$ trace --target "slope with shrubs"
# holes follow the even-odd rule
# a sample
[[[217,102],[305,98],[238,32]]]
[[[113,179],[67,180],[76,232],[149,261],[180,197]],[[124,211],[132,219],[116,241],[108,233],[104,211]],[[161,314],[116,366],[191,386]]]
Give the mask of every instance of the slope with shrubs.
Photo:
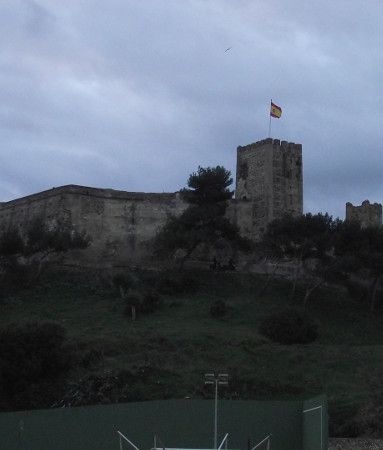
[[[291,299],[289,283],[276,279],[264,290],[265,277],[250,274],[206,272],[162,273],[135,270],[109,277],[93,272],[46,272],[38,283],[24,290],[7,291],[0,299],[0,330],[8,336],[16,322],[19,336],[31,329],[30,322],[40,323],[44,330],[51,329],[59,354],[55,371],[43,380],[45,396],[40,395],[39,379],[32,382],[33,390],[24,395],[5,399],[1,405],[3,410],[113,402],[178,397],[209,397],[212,391],[203,385],[202,374],[208,370],[226,370],[230,375],[230,385],[221,394],[229,398],[295,398],[326,392],[329,397],[332,433],[360,433],[357,413],[363,405],[373,411],[370,400],[379,388],[369,382],[373,375],[378,379],[383,349],[382,313],[379,307],[373,317],[363,302],[350,297],[346,291],[327,288],[319,290],[312,299],[307,312],[303,313],[299,308],[306,287],[298,284],[295,299]],[[18,370],[17,351],[0,347],[0,380]],[[32,336],[30,345],[34,352],[23,352],[24,358],[34,354],[39,337]],[[36,367],[45,367],[45,354],[40,354]],[[24,387],[29,384],[27,379],[19,381]],[[132,304],[136,312],[132,316]]]

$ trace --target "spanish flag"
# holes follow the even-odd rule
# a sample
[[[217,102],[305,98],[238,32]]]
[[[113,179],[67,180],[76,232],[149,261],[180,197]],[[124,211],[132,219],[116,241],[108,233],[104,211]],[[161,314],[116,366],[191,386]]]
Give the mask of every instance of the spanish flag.
[[[281,107],[278,106],[272,102],[271,103],[270,116],[276,118],[280,118],[282,114],[282,110]]]

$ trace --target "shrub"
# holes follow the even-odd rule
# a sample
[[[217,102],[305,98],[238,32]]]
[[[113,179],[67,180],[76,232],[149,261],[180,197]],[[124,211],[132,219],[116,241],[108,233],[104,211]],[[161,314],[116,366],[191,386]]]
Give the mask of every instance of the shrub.
[[[1,280],[1,285],[2,289],[8,292],[14,291],[18,289],[23,289],[29,286],[33,277],[33,275],[36,271],[36,265],[32,262],[27,265],[21,262],[15,257],[9,257],[3,267],[2,275]]]
[[[30,323],[20,326],[14,326],[0,332],[0,390],[11,406],[15,398],[21,398],[24,403],[22,407],[29,407],[28,401],[34,402],[36,398],[33,390],[40,391],[36,386],[42,385],[46,386],[57,381],[66,374],[70,367],[72,359],[70,349],[66,344],[65,331],[62,326],[52,323]]]
[[[226,304],[225,302],[221,300],[217,300],[211,305],[210,310],[210,315],[214,318],[221,318],[225,316],[227,312]]]
[[[161,300],[159,294],[155,291],[148,291],[143,294],[136,292],[132,292],[125,297],[126,305],[124,312],[126,316],[128,316],[134,319],[136,314],[148,314],[153,312],[161,306]]]
[[[347,280],[345,284],[349,295],[352,299],[359,301],[367,301],[369,293],[369,286],[359,281],[349,280]]]
[[[80,363],[82,367],[87,368],[93,367],[103,360],[103,352],[97,349],[92,348],[90,349],[85,351],[82,356]]]
[[[156,286],[159,292],[164,295],[173,295],[178,294],[183,292],[183,288],[182,284],[179,279],[174,278],[169,276],[162,276],[164,277],[159,277],[157,281]]]
[[[142,301],[142,297],[139,293],[133,292],[129,294],[125,297],[125,299],[126,305],[124,310],[124,314],[135,320],[136,314]]]
[[[136,277],[132,274],[128,272],[129,273],[119,273],[113,276],[112,281],[114,287],[118,289],[121,296],[125,295],[125,294],[128,290],[133,289],[137,286],[138,282],[137,277]]]
[[[126,296],[127,292],[131,290],[135,290],[144,291],[148,289],[153,289],[163,295],[175,295],[185,293],[191,293],[195,292],[197,284],[196,277],[188,273],[181,273],[177,271],[162,271],[136,270],[114,275],[112,281],[113,285],[119,292],[122,297]]]
[[[339,437],[356,438],[362,435],[366,432],[362,423],[361,423],[355,418],[351,418],[346,420],[340,424],[333,420],[332,421],[330,416],[329,429],[332,437]]]
[[[151,313],[153,312],[161,306],[161,300],[159,294],[155,291],[149,291],[144,294],[142,298],[141,302],[139,305],[139,312],[143,313],[143,314],[147,313]]]
[[[186,273],[172,272],[173,273],[164,272],[159,274],[156,283],[156,287],[159,293],[165,295],[174,295],[186,293],[191,293],[195,292],[197,283],[196,279],[192,276]]]
[[[289,309],[282,312],[274,314],[266,318],[262,323],[260,327],[260,333],[275,342],[283,344],[303,344],[313,342],[318,336],[318,324],[307,313],[298,309]]]
[[[54,406],[79,406],[93,404],[106,404],[122,402],[139,401],[169,398],[174,391],[175,387],[180,384],[177,374],[168,370],[158,367],[146,365],[148,366],[140,366],[132,370],[122,370],[103,375],[90,375],[80,380],[71,386],[68,386],[67,391],[62,398],[63,399]]]
[[[183,287],[183,292],[192,294],[196,292],[198,286],[198,282],[197,278],[193,275],[188,273],[183,273],[182,275],[182,279],[181,279]]]

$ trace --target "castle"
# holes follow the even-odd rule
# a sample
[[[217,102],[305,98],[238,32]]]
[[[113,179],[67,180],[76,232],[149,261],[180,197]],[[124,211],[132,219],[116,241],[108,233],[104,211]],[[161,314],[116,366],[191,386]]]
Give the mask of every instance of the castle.
[[[103,262],[107,264],[134,263],[147,259],[150,253],[148,243],[165,222],[170,214],[178,215],[187,207],[178,193],[134,193],[109,189],[102,189],[71,185],[67,185],[6,202],[0,203],[0,228],[4,229],[13,225],[22,226],[28,223],[35,217],[42,217],[49,224],[53,225],[59,221],[70,223],[79,231],[85,230],[92,238],[92,244],[87,250],[81,250],[73,259],[77,257],[84,263]],[[286,212],[301,214],[303,201],[302,180],[302,145],[271,139],[266,139],[237,149],[237,175],[235,199],[231,200],[227,212],[228,218],[238,225],[242,234],[254,240],[258,239],[270,221]]]
[[[150,240],[164,224],[170,214],[179,215],[187,206],[182,200],[179,193],[137,193],[108,189],[102,189],[72,185],[66,185],[6,202],[0,203],[0,231],[14,225],[22,227],[36,217],[41,217],[52,226],[59,221],[71,224],[78,231],[85,231],[92,237],[92,243],[88,249],[72,252],[71,261],[81,261],[81,264],[104,264],[108,265],[133,264],[147,260],[150,255]],[[227,209],[227,217],[240,228],[241,234],[253,240],[259,239],[269,222],[285,213],[300,215],[303,211],[303,178],[302,145],[269,138],[252,144],[237,148],[236,189],[235,199],[231,200]],[[348,203],[348,211],[353,210]]]

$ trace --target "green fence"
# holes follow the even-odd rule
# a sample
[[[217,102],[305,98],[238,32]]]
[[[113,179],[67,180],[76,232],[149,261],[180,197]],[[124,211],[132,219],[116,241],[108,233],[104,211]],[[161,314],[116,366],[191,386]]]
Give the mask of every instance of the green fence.
[[[302,434],[302,446],[303,450],[327,450],[328,446],[328,422],[327,403],[324,398],[318,397],[318,398],[307,400],[303,402],[303,414],[302,421],[303,419]]]
[[[149,450],[153,445],[153,437],[155,433],[161,438],[162,446],[181,448],[213,448],[214,405],[212,400],[170,400],[58,409],[26,411],[9,413],[0,413],[0,450],[119,450],[119,442],[117,430],[119,430],[138,446],[140,450]],[[272,401],[219,401],[218,422],[218,440],[222,439],[225,433],[229,433],[229,448],[244,449],[252,448],[266,436],[272,433],[271,450],[327,450],[327,410],[324,396],[305,401],[282,402]],[[267,449],[266,445],[260,449]]]

